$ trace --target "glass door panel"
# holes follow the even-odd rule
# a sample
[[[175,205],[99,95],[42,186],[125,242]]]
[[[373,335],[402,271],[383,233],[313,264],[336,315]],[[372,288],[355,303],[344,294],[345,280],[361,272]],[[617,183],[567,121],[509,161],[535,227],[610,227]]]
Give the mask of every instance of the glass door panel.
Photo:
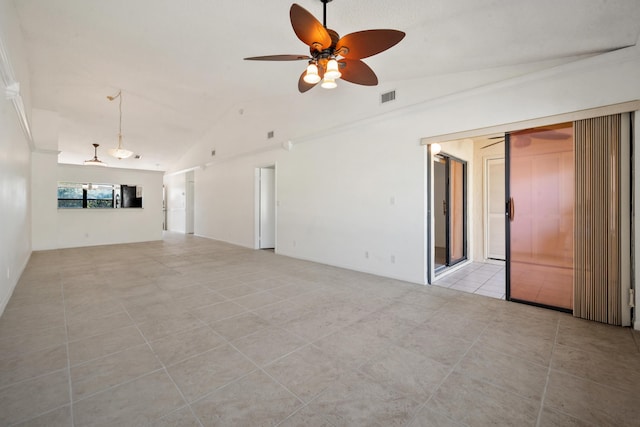
[[[571,311],[573,307],[573,267],[574,171],[573,130],[572,123],[534,129],[509,134],[507,147],[508,167],[508,234],[509,238],[507,299],[531,303]]]
[[[464,163],[455,159],[450,158],[448,163],[449,167],[449,193],[448,197],[449,201],[449,212],[448,219],[449,239],[448,252],[449,265],[452,265],[464,259],[465,259],[465,195],[464,187],[465,183],[465,172]]]

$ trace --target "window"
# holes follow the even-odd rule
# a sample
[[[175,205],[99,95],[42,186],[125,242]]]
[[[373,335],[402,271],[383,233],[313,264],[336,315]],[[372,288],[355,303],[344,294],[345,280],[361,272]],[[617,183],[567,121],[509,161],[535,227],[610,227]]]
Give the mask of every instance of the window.
[[[84,193],[82,184],[75,183],[71,183],[59,182],[58,185],[57,197],[58,199],[58,208],[83,208]]]
[[[57,194],[58,200],[58,209],[78,209],[87,208],[91,209],[112,208],[116,207],[114,203],[120,191],[120,185],[108,184],[87,184],[77,183],[59,182]]]

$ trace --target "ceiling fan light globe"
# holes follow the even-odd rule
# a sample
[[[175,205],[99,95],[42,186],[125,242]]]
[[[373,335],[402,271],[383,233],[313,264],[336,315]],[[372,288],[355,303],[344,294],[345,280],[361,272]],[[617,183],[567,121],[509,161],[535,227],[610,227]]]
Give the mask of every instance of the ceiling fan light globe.
[[[341,77],[341,74],[339,70],[338,62],[334,59],[331,59],[327,62],[325,74],[325,78],[327,78],[333,80],[337,79]]]
[[[318,69],[316,65],[312,63],[308,65],[306,73],[303,79],[306,83],[311,84],[317,84],[321,79],[318,73]]]
[[[328,78],[325,73],[325,75],[324,79],[321,85],[322,88],[327,89],[333,89],[337,87],[337,84],[334,79]]]
[[[109,154],[114,157],[120,159],[124,159],[129,157],[133,155],[133,152],[122,148],[114,148],[108,150]]]

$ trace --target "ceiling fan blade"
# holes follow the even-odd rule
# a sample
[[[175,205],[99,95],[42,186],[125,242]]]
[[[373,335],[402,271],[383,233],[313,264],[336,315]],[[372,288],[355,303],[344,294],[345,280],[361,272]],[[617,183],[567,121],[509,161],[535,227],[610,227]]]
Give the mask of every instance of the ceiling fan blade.
[[[294,3],[290,9],[290,17],[292,26],[298,38],[310,47],[320,51],[328,48],[331,46],[332,42],[330,35],[324,27],[309,11]]]
[[[298,83],[298,89],[300,93],[303,93],[311,89],[317,85],[317,83],[315,84],[311,84],[304,81],[304,77],[306,74],[306,69],[300,76]]]
[[[340,65],[341,79],[356,84],[368,86],[374,86],[378,84],[378,80],[376,75],[370,67],[362,61],[358,59],[343,59],[338,61]]]
[[[265,56],[249,57],[243,59],[245,60],[249,60],[270,61],[290,61],[303,60],[307,60],[312,59],[306,55],[269,55]]]
[[[381,29],[375,30],[368,30],[351,33],[346,35],[339,40],[336,46],[336,52],[343,57],[351,59],[362,59],[382,52],[392,47],[401,41],[405,37],[405,33],[397,30]]]

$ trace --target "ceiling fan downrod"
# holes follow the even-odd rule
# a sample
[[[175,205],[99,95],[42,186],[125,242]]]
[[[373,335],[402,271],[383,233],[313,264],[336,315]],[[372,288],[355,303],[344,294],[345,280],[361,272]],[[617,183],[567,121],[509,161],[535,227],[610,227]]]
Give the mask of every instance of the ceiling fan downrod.
[[[327,3],[333,0],[321,0],[323,4],[323,25],[326,30],[327,26],[326,21],[327,7]]]

